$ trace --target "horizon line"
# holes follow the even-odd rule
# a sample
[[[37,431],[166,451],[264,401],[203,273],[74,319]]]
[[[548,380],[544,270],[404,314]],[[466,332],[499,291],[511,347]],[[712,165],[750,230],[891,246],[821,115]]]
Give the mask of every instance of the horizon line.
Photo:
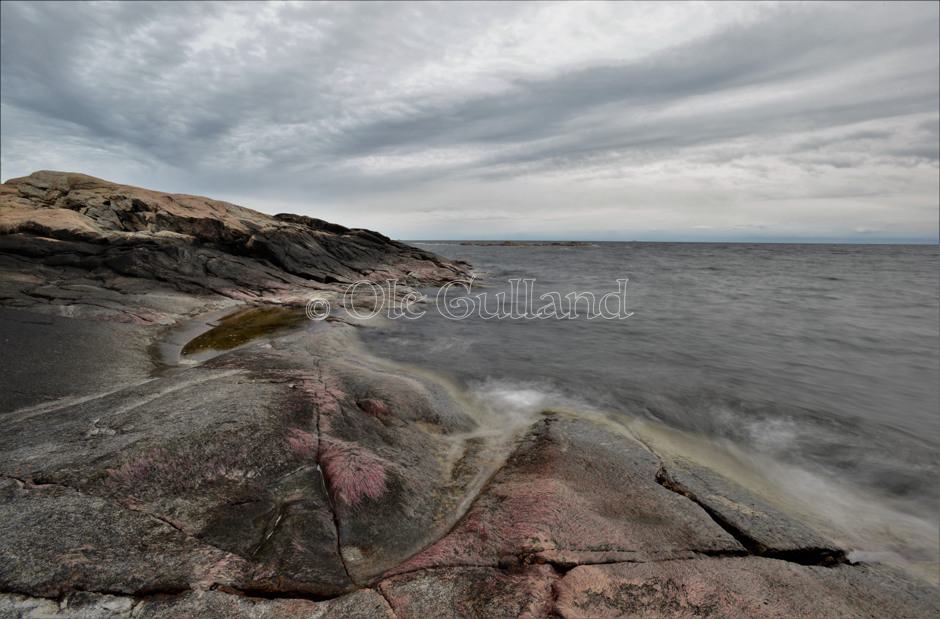
[[[532,243],[690,243],[713,244],[731,244],[824,245],[940,245],[940,239],[890,239],[863,241],[842,239],[811,240],[807,239],[769,240],[683,240],[597,239],[548,238],[542,239],[494,238],[401,238],[396,241],[418,243],[422,242],[473,243],[504,243],[508,242],[521,244]]]

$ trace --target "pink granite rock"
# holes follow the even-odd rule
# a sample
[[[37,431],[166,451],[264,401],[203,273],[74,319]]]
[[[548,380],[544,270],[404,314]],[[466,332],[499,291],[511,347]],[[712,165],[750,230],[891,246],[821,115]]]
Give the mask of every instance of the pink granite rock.
[[[801,565],[762,557],[707,558],[649,563],[583,566],[571,570],[558,585],[555,612],[566,619],[620,617],[664,618],[669,617],[886,617],[936,617],[940,611],[940,599],[935,588],[913,582],[899,573],[860,566],[841,565],[831,568]]]
[[[744,548],[691,501],[667,490],[655,481],[660,462],[637,442],[585,420],[569,420],[555,414],[535,425],[503,468],[496,475],[461,522],[445,538],[390,572],[394,574],[432,567],[460,565],[480,565],[495,566],[516,561],[548,561],[565,566],[584,563],[688,557],[695,553],[744,553]]]

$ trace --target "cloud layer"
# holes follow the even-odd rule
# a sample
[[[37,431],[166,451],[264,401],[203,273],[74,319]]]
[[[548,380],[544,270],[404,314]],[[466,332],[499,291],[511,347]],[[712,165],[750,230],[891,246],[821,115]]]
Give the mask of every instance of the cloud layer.
[[[937,240],[940,142],[940,16],[937,3],[725,4],[676,3],[37,3],[4,1],[2,9],[2,179],[45,168],[79,171],[130,184],[222,198],[268,212],[295,211],[350,225],[376,228],[399,238],[566,238],[696,240]]]

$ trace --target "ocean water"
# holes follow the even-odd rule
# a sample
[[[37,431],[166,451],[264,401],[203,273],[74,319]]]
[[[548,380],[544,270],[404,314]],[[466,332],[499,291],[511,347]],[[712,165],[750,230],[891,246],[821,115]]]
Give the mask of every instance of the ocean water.
[[[420,318],[385,321],[382,327],[362,330],[363,341],[378,355],[446,374],[491,409],[580,408],[676,431],[740,467],[739,473],[759,478],[773,496],[864,557],[885,557],[926,564],[938,562],[940,497],[940,291],[938,246],[649,243],[598,243],[585,246],[488,246],[443,242],[416,242],[418,246],[450,258],[468,258],[481,273],[472,289],[424,290],[429,299]],[[558,307],[570,315],[565,294],[592,292],[596,299],[608,294],[607,316],[588,318],[584,299],[576,307],[578,318],[524,318],[551,302],[554,291],[562,302]],[[518,317],[485,317],[500,310]]]

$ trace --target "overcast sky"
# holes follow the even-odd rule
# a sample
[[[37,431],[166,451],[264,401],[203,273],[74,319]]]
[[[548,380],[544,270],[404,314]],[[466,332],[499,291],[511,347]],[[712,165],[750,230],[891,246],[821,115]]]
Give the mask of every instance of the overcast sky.
[[[937,242],[940,205],[940,45],[940,3],[549,3],[54,3],[2,1],[2,180],[43,169],[74,171],[151,189],[211,196],[269,213],[296,212],[405,239],[810,240]]]

